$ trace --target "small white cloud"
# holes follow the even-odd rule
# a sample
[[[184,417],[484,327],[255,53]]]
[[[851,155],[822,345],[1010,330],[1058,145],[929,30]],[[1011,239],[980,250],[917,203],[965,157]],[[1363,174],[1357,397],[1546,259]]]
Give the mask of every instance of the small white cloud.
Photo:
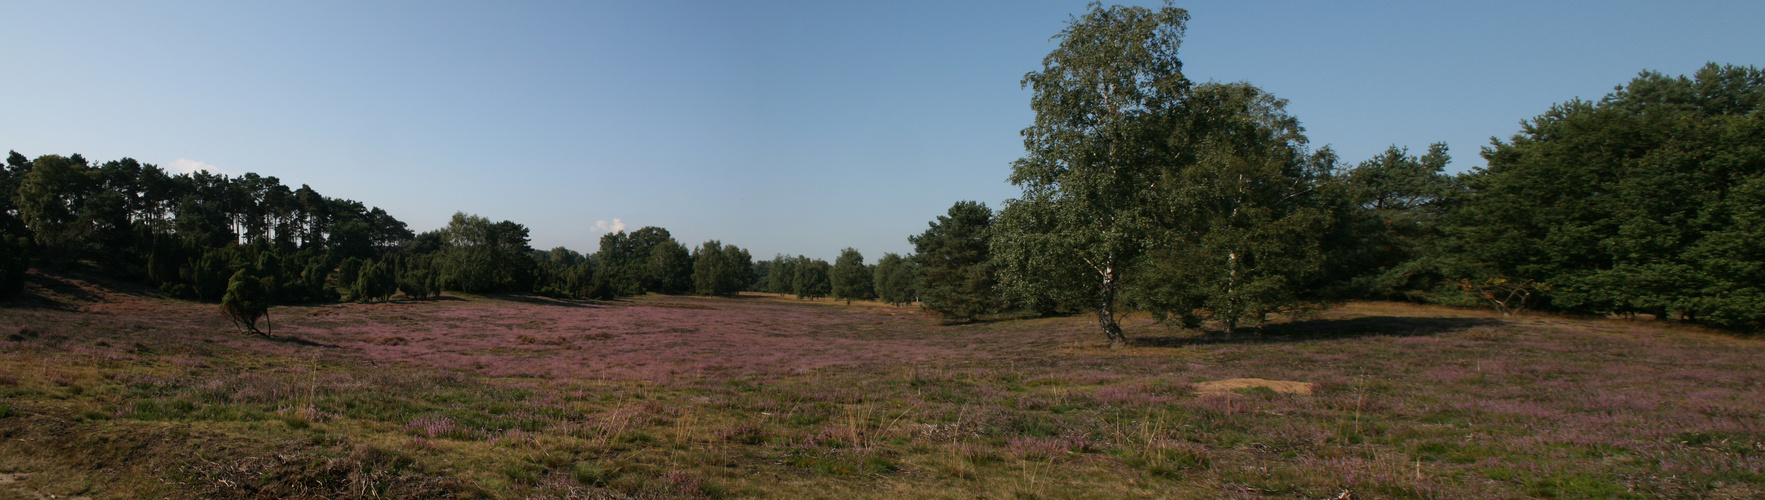
[[[232,173],[221,169],[211,164],[204,162],[183,158],[179,158],[165,167],[168,172],[175,174],[190,174],[200,171],[205,171],[211,174],[228,175],[232,175]]]
[[[613,232],[620,232],[625,230],[626,226],[620,219],[615,218],[611,223],[605,220],[597,220],[594,227],[595,231],[612,233]]]

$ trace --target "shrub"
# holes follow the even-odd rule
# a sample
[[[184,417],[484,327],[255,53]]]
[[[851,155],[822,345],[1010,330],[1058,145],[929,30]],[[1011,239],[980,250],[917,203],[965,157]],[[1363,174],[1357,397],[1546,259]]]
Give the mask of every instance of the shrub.
[[[221,311],[238,326],[254,334],[268,335],[254,326],[259,318],[267,318],[269,303],[267,291],[273,283],[268,279],[257,279],[244,270],[238,270],[229,281],[226,294],[222,299]]]

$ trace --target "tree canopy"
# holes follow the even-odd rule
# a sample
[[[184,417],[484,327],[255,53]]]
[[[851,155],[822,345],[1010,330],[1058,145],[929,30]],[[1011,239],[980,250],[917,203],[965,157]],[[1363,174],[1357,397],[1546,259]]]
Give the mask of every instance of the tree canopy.
[[[908,238],[915,247],[916,266],[919,270],[919,296],[924,308],[956,319],[970,319],[998,311],[1003,305],[996,289],[996,275],[990,253],[993,213],[984,203],[961,201],[953,205],[944,216],[939,216],[924,233]]]
[[[886,253],[878,261],[874,268],[874,276],[875,292],[879,299],[886,303],[897,306],[914,302],[918,299],[919,271],[912,257],[903,257],[894,253]]]
[[[853,300],[866,300],[875,297],[873,271],[870,266],[865,265],[863,255],[855,249],[850,247],[843,249],[830,270],[830,279],[832,295],[836,298],[845,300],[848,304]]]
[[[1228,330],[1243,320],[1260,320],[1266,313],[1295,306],[1307,299],[1307,286],[1322,276],[1324,253],[1319,239],[1339,225],[1325,196],[1335,159],[1330,151],[1309,152],[1299,122],[1284,111],[1285,102],[1247,83],[1193,83],[1184,76],[1177,54],[1189,14],[1175,7],[1153,8],[1092,5],[1090,12],[1070,22],[1056,38],[1061,43],[1023,83],[1031,89],[1036,121],[1024,131],[1026,155],[1014,164],[1010,182],[1023,188],[1022,197],[1008,201],[995,228],[994,250],[1007,290],[1021,301],[1068,304],[1090,294],[1101,329],[1112,347],[1127,341],[1115,317],[1119,299],[1128,295],[1139,308],[1192,325],[1207,317],[1222,321]]]
[[[716,240],[710,240],[701,245],[692,255],[692,279],[696,293],[703,295],[733,295],[747,287],[751,279],[753,265],[749,252],[734,245],[724,245]]]
[[[1193,87],[1169,130],[1171,152],[1149,194],[1156,206],[1155,228],[1143,234],[1150,246],[1137,264],[1144,276],[1130,288],[1136,304],[1163,319],[1176,319],[1192,327],[1204,319],[1218,320],[1228,333],[1245,321],[1260,322],[1270,313],[1303,306],[1318,299],[1316,291],[1325,285],[1327,252],[1324,239],[1338,228],[1337,183],[1331,175],[1335,158],[1331,151],[1309,152],[1299,121],[1284,112],[1285,102],[1247,83],[1209,84]]]
[[[1758,326],[1765,322],[1765,245],[1759,231],[1765,220],[1765,122],[1765,73],[1756,68],[1709,64],[1688,79],[1647,71],[1597,102],[1571,100],[1523,123],[1522,131],[1505,142],[1496,140],[1482,152],[1488,164],[1465,177],[1469,193],[1463,207],[1450,216],[1446,243],[1459,273],[1471,280],[1535,281],[1541,284],[1546,308],[1595,313],[1647,313],[1663,318],[1705,319],[1726,326]]]

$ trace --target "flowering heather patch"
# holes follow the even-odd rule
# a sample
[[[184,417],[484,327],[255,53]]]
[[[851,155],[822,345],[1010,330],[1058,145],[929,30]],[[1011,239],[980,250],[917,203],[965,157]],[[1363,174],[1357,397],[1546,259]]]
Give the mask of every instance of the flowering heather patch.
[[[936,339],[900,327],[913,324],[915,316],[889,316],[878,325],[875,315],[863,310],[758,302],[739,302],[720,308],[702,304],[703,299],[670,298],[659,307],[607,306],[563,307],[515,302],[465,302],[432,304],[439,309],[422,316],[400,313],[401,321],[380,324],[336,321],[342,314],[306,318],[285,327],[285,331],[355,346],[374,361],[396,361],[448,368],[466,367],[485,375],[560,378],[584,377],[660,381],[717,373],[740,376],[800,375],[830,366],[896,364],[958,359],[970,356],[945,339]],[[394,337],[405,338],[401,343],[379,340]]]
[[[116,292],[92,303],[0,308],[0,325],[30,325],[30,335],[0,341],[0,398],[17,410],[0,420],[0,432],[25,439],[0,442],[0,469],[49,472],[126,496],[178,497],[153,470],[285,456],[278,473],[330,482],[323,466],[367,443],[398,450],[373,455],[385,474],[432,475],[500,497],[1049,497],[1510,498],[1753,498],[1765,496],[1765,342],[1655,323],[1526,316],[1503,320],[1486,312],[1360,302],[1231,337],[1173,330],[1132,314],[1123,321],[1136,345],[1107,350],[1085,316],[949,325],[907,309],[749,296],[738,298],[645,297],[608,303],[476,298],[275,308],[277,340],[239,335],[209,306]],[[1233,379],[1309,382],[1309,396],[1243,387],[1199,392],[1202,385]],[[92,474],[86,461],[143,463],[139,469]],[[191,484],[214,488],[240,477],[191,472]],[[166,448],[131,455],[131,435]],[[96,446],[100,435],[128,446]]]
[[[406,429],[420,436],[432,439],[440,437],[452,437],[461,435],[463,430],[449,417],[431,415],[414,418],[405,426]]]
[[[1092,399],[1098,404],[1109,406],[1150,406],[1171,402],[1176,396],[1167,395],[1166,391],[1159,388],[1136,384],[1124,386],[1106,386],[1098,389]]]

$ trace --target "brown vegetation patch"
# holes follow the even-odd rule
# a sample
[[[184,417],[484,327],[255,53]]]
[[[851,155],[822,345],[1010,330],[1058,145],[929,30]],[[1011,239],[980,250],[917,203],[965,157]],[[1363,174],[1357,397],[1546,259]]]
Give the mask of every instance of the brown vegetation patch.
[[[193,426],[166,426],[120,421],[111,424],[77,423],[46,416],[0,420],[0,441],[0,467],[18,472],[0,475],[0,498],[15,498],[7,493],[38,499],[107,497],[126,498],[278,498],[295,499],[442,498],[485,498],[474,486],[421,470],[410,456],[400,452],[336,439],[326,446],[288,442],[257,442]]]
[[[1244,389],[1261,387],[1270,389],[1278,393],[1309,395],[1313,394],[1313,384],[1304,382],[1267,380],[1258,378],[1235,378],[1223,380],[1199,382],[1193,385],[1199,395],[1203,395],[1229,392],[1238,389]]]

